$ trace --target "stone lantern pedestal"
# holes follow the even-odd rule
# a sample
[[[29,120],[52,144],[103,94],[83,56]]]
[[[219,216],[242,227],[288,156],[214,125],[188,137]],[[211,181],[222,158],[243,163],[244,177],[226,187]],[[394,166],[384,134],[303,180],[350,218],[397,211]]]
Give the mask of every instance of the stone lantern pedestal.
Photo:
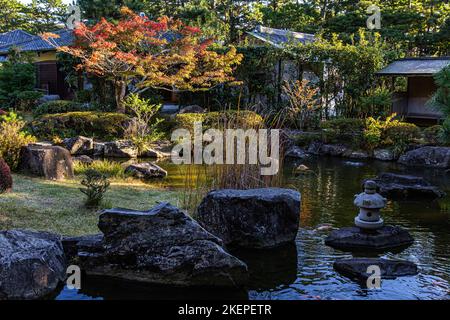
[[[325,244],[338,249],[349,251],[365,251],[370,250],[383,251],[406,247],[413,243],[413,239],[409,232],[397,226],[385,226],[380,214],[380,210],[385,207],[387,200],[376,192],[377,186],[374,181],[366,181],[364,184],[364,192],[355,196],[354,204],[359,208],[359,212],[354,221],[356,226],[350,227],[345,227],[334,231],[325,239]]]

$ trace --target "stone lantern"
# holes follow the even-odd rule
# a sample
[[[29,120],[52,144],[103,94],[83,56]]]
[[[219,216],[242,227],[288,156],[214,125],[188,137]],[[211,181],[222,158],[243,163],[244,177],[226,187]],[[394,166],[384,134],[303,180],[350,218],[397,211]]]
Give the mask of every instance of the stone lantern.
[[[388,200],[377,193],[377,185],[373,180],[369,180],[364,183],[364,192],[361,193],[355,196],[354,204],[360,208],[359,214],[355,219],[355,225],[360,228],[369,230],[373,230],[378,229],[383,227],[384,222],[380,215],[380,209],[384,208]]]

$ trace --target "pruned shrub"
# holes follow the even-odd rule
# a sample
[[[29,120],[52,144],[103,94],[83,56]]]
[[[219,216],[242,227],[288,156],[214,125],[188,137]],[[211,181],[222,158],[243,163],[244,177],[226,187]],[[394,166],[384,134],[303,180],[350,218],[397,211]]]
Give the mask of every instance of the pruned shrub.
[[[230,110],[228,111],[220,112],[198,113],[188,113],[175,115],[178,128],[184,128],[193,131],[194,126],[194,122],[202,122],[203,130],[206,130],[210,128],[226,128],[230,127],[243,128],[259,128],[264,126],[264,120],[260,115],[252,111],[245,110],[243,111]]]
[[[92,100],[92,92],[89,90],[78,90],[75,94],[75,101],[79,102],[80,103],[90,103]]]
[[[9,115],[0,117],[0,157],[2,157],[13,171],[17,168],[19,162],[21,149],[22,147],[27,145],[36,141],[35,137],[32,136],[23,130],[25,126],[25,122],[18,118],[16,114],[11,112]]]
[[[108,178],[104,175],[96,170],[92,169],[88,169],[85,173],[85,176],[81,182],[81,184],[86,187],[79,190],[87,196],[85,204],[86,207],[90,208],[94,208],[99,206],[104,196],[110,185]]]
[[[80,111],[91,111],[92,107],[86,103],[81,103],[72,101],[62,100],[56,100],[54,101],[50,101],[42,104],[35,108],[34,112],[35,116],[38,116],[48,114],[56,114],[69,112]]]
[[[0,194],[2,193],[9,192],[12,188],[13,182],[10,169],[7,163],[1,158],[0,159]]]
[[[38,91],[24,91],[17,94],[17,107],[19,110],[30,111],[34,109],[37,105],[39,100],[43,95],[44,94]]]
[[[423,136],[424,138],[426,143],[431,144],[437,144],[435,145],[442,143],[441,138],[442,133],[444,128],[440,125],[433,125],[435,126],[428,127],[423,130]]]
[[[107,140],[121,138],[123,137],[123,129],[129,121],[129,117],[125,114],[117,113],[89,112],[68,112],[70,113],[52,114],[43,116],[32,122],[31,127],[33,133],[38,136],[45,139],[52,139],[56,136],[63,138],[80,135]]]

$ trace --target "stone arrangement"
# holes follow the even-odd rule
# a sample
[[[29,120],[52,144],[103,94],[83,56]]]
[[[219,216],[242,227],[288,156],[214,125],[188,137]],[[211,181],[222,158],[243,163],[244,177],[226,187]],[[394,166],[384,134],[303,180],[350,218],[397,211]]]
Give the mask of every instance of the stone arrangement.
[[[72,159],[70,152],[66,149],[58,146],[52,146],[35,144],[31,144],[22,148],[20,161],[19,164],[19,170],[23,172],[50,180],[54,180],[73,179],[74,175]]]
[[[25,230],[11,230],[9,231],[0,231],[0,300],[5,299],[34,299],[43,298],[52,293],[57,287],[59,283],[65,279],[66,275],[66,261],[62,245],[59,236],[44,232],[37,232]]]
[[[123,209],[116,209],[106,210],[100,215],[98,226],[102,233],[97,235],[63,239],[63,244],[69,260],[76,260],[79,266],[89,275],[110,277],[147,283],[187,286],[205,286],[238,287],[246,283],[248,275],[246,264],[226,251],[221,240],[204,229],[193,219],[177,208],[167,203],[161,203],[146,212]]]
[[[375,181],[368,180],[364,182],[364,192],[355,196],[354,204],[359,208],[359,212],[355,219],[355,226],[347,227],[332,231],[326,239],[325,244],[337,249],[348,251],[375,251],[398,250],[407,247],[412,244],[414,240],[408,231],[398,226],[386,226],[380,214],[380,210],[385,207],[387,199],[377,193],[378,186]],[[392,279],[400,276],[413,275],[417,274],[417,266],[413,263],[407,261],[395,260],[390,260],[375,258],[355,258],[351,259],[343,259],[335,262],[334,265],[335,270],[345,275],[358,280],[366,280],[369,276],[366,269],[370,266],[375,265],[381,269],[381,279]]]
[[[446,194],[437,187],[432,185],[423,178],[415,176],[390,173],[382,173],[374,179],[378,186],[380,194],[391,199],[416,200],[421,199],[426,199],[433,200],[437,198],[442,198]]]
[[[271,248],[294,241],[298,232],[300,215],[300,193],[294,190],[278,188],[263,188],[259,189],[242,190],[230,189],[216,190],[209,192],[198,207],[196,216],[200,224],[208,231],[222,239],[226,245],[235,247],[254,248]]]

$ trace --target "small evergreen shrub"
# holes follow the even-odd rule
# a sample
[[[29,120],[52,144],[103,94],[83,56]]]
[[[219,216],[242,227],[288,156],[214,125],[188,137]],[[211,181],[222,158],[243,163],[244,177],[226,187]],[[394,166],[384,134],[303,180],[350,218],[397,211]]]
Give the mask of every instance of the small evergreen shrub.
[[[34,134],[40,138],[52,140],[56,136],[63,138],[81,135],[106,140],[121,138],[123,137],[124,129],[129,121],[129,116],[119,113],[107,113],[90,111],[88,112],[72,112],[57,114],[51,114],[45,115],[36,120],[31,123],[31,129]]]
[[[433,125],[435,126],[428,127],[424,129],[422,133],[426,143],[436,145],[442,143],[441,138],[442,133],[443,129],[443,126],[439,125]]]
[[[9,192],[12,188],[13,182],[10,169],[7,163],[1,158],[0,159],[0,194],[2,193]]]
[[[35,108],[34,113],[35,116],[39,116],[47,114],[54,114],[70,112],[77,111],[89,111],[93,108],[89,104],[85,104],[77,102],[65,100],[56,100],[54,101],[50,101],[42,104]]]
[[[86,207],[90,208],[94,208],[99,206],[104,196],[110,185],[110,183],[107,177],[96,170],[92,169],[88,169],[85,173],[85,176],[81,182],[81,184],[86,187],[79,190],[87,196],[85,204]]]

